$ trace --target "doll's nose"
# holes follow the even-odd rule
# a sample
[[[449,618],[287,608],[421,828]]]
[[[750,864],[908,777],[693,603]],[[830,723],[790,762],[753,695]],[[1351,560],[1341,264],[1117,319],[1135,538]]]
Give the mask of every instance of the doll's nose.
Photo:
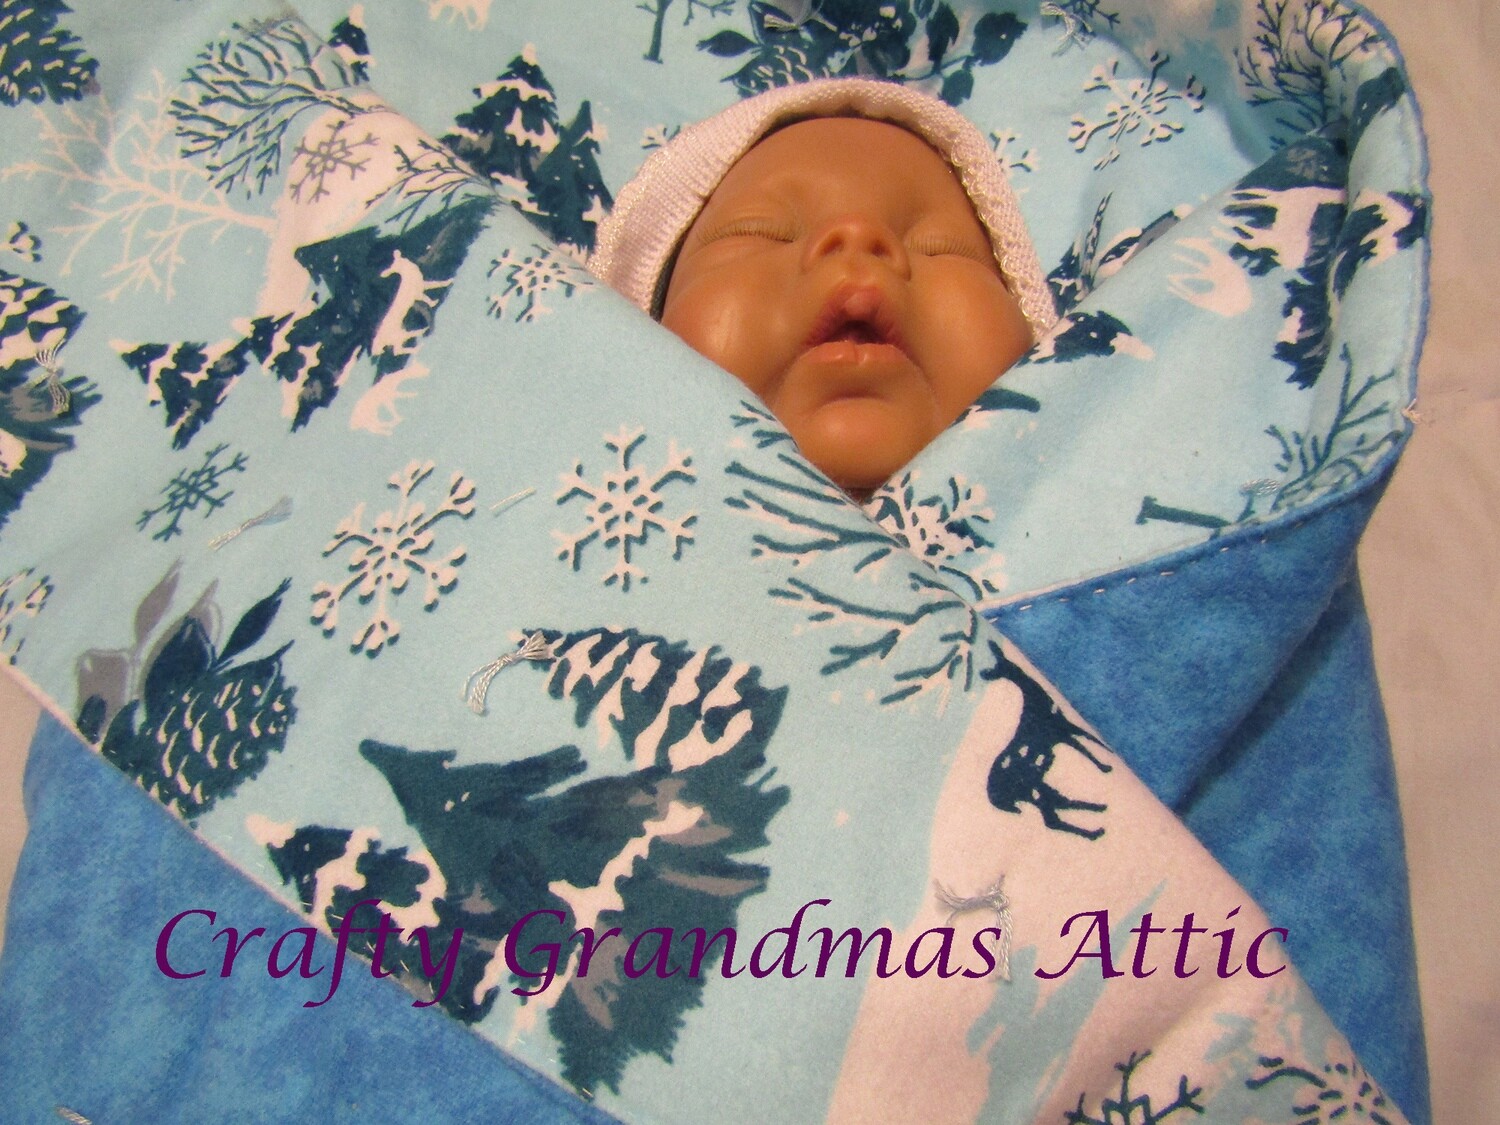
[[[887,224],[872,216],[858,211],[843,214],[831,219],[815,232],[806,247],[804,265],[810,268],[832,255],[861,255],[879,259],[904,278],[909,276],[909,260],[903,242]]]

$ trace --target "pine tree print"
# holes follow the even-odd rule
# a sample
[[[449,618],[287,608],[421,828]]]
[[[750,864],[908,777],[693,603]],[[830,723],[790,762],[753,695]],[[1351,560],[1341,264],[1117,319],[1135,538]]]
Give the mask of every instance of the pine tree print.
[[[946,2],[903,0],[875,5],[859,0],[780,0],[776,3],[749,5],[750,35],[727,29],[700,41],[700,49],[721,58],[746,60],[727,78],[743,96],[814,78],[838,76],[874,76],[926,86],[948,103],[959,106],[972,95],[976,67],[992,65],[1004,59],[1028,25],[1011,13],[987,12],[970,24]]]
[[[81,377],[67,375],[60,353],[83,320],[83,313],[51,288],[0,269],[0,527],[50,469],[58,455],[74,447],[73,431],[86,411],[101,400],[92,383]]]
[[[58,103],[80,99],[93,89],[98,62],[86,55],[82,44],[75,35],[58,25],[58,19],[72,11],[62,0],[27,0],[23,3],[7,3],[0,11],[0,104],[15,106],[24,101],[37,103],[48,100]]]
[[[584,102],[575,116],[561,131],[557,147],[537,166],[534,177],[533,195],[544,216],[543,228],[557,242],[592,249],[596,226],[607,213],[611,198],[596,160],[598,149],[589,102]]]
[[[569,123],[563,124],[554,90],[537,61],[534,49],[526,48],[495,81],[474,89],[481,102],[455,119],[455,130],[441,138],[457,155],[493,183],[503,196],[554,240],[592,250],[595,226],[613,203],[596,160],[598,144],[590,106],[585,100]]]
[[[290,643],[265,656],[236,665],[231,661],[262,640],[278,613],[289,579],[243,614],[220,650],[216,650],[202,606],[179,619],[148,661],[132,698],[110,714],[111,701],[101,694],[88,695],[76,720],[81,734],[99,744],[103,756],[136,781],[149,794],[191,821],[264,769],[270,754],[281,751],[295,715],[294,689],[285,683],[281,661]],[[138,614],[137,629],[157,612],[153,605],[170,597],[175,572],[149,596]],[[128,654],[90,653],[80,664],[81,670],[106,664],[110,657]]]
[[[385,778],[424,846],[420,852],[382,848],[367,835],[320,826],[305,827],[270,845],[271,860],[308,909],[332,926],[359,900],[375,895],[436,920],[429,941],[443,946],[461,926],[464,940],[444,1008],[466,1022],[484,1017],[503,989],[537,990],[521,1013],[536,1012],[558,1041],[564,1078],[582,1089],[617,1088],[629,1060],[647,1052],[669,1060],[686,1013],[700,1004],[704,980],[719,968],[724,942],[710,949],[696,975],[688,974],[694,939],[680,936],[664,954],[651,930],[670,927],[681,936],[700,926],[708,937],[735,925],[739,903],[762,888],[771,873],[741,856],[764,845],[766,828],[789,794],[771,783],[765,753],[780,718],[787,690],[764,687],[759,670],[712,649],[701,651],[632,630],[595,629],[568,634],[539,630],[556,659],[546,668],[548,694],[574,705],[574,722],[614,731],[616,745],[591,758],[569,745],[511,761],[461,765],[454,751],[423,752],[367,740],[359,751]],[[560,961],[557,978],[543,993],[540,980],[513,974],[503,955],[504,939],[519,919],[536,910],[558,911],[526,931],[537,940],[566,940],[575,929],[620,927],[621,935],[600,945],[585,976]],[[383,963],[421,995],[426,988],[416,947],[389,943]],[[650,969],[626,972],[626,951],[644,934],[636,966]],[[364,880],[359,887],[344,886],[335,874],[357,867]],[[748,952],[738,948],[732,966],[741,967]]]
[[[211,418],[236,381],[257,362],[297,390],[291,429],[305,427],[314,414],[334,401],[354,364],[363,358],[373,365],[376,382],[406,368],[419,341],[431,330],[441,295],[461,266],[490,206],[484,199],[469,199],[403,230],[389,231],[367,226],[296,250],[295,257],[309,274],[320,297],[314,309],[299,316],[260,317],[252,321],[248,336],[216,347],[199,341],[142,344],[122,352],[122,360],[139,375],[164,410],[175,448],[184,448]]]

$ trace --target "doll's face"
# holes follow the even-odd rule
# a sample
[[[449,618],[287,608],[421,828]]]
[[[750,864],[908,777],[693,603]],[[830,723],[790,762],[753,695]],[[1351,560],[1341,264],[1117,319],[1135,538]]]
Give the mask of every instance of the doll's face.
[[[925,141],[893,124],[856,118],[824,118],[799,122],[775,132],[748,151],[721,182],[686,235],[669,281],[661,322],[699,352],[741,379],[784,424],[806,457],[843,488],[861,497],[880,485],[949,425],[1031,345],[1031,331],[993,256],[990,243],[954,171]]]

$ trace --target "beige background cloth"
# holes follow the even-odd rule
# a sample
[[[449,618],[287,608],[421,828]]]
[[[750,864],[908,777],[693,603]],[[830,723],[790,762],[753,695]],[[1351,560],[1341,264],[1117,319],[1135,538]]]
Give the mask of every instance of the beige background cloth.
[[[1424,356],[1416,433],[1365,540],[1360,560],[1396,757],[1406,822],[1422,988],[1433,1082],[1434,1120],[1440,1124],[1492,1120],[1500,1101],[1500,754],[1500,417],[1500,60],[1500,1],[1454,0],[1439,6],[1372,0],[1370,6],[1389,26],[1403,49],[1421,103],[1430,144],[1435,204],[1432,313]],[[23,759],[37,710],[13,681],[0,674],[0,922],[24,828],[19,798]]]

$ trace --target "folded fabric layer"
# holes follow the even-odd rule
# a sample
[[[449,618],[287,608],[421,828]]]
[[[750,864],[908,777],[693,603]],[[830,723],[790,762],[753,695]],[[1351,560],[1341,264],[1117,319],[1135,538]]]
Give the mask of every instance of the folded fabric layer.
[[[191,943],[257,901],[246,876],[359,957],[360,997],[322,1005],[393,1027],[415,997],[491,1041],[459,1047],[459,1024],[400,1033],[472,1073],[494,1062],[496,1111],[516,1113],[531,1071],[623,1118],[651,1120],[890,1118],[1099,1121],[1196,1109],[1218,1120],[1427,1116],[1397,810],[1349,557],[1404,438],[1423,311],[1427,206],[1421,136],[1395,49],[1358,8],[1319,0],[1218,5],[1048,4],[1002,13],[920,0],[881,5],[458,5],[264,7],[35,5],[0,29],[5,245],[0,291],[0,649],[52,711],[197,835],[201,856],[165,823],[140,831],[174,856],[140,915],[103,910],[84,935],[128,947],[131,981],[61,980],[45,944],[82,843],[109,812],[41,804],[5,952],[4,1002],[50,1034],[93,1017],[121,1050],[82,1093],[94,1110],[212,1105],[123,1078],[135,1042],[142,1075],[220,1065],[218,1003],[269,1030],[237,1075],[283,1066],[281,1029],[303,1013],[278,982],[175,980],[153,956],[165,926]],[[738,97],[805,76],[859,73],[934,90],[977,123],[1011,173],[1064,320],[863,511],[806,464],[774,418],[739,386],[581,269],[594,227],[647,148]],[[353,1038],[303,1019],[296,1070],[255,1094],[269,1114],[348,1104],[314,1082]],[[30,1106],[75,1105],[42,1054],[19,1044],[4,1057]],[[446,1079],[402,1073],[411,1107],[462,1118]]]

